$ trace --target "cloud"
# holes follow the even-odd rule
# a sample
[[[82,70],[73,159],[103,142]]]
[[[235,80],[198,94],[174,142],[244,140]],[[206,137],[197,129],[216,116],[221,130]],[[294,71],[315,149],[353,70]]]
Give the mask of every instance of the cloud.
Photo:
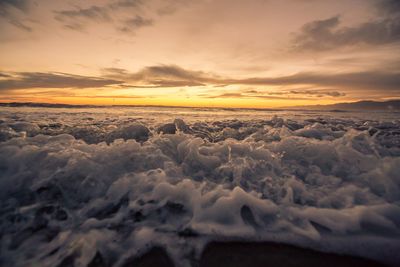
[[[69,10],[54,11],[55,15],[56,13],[55,19],[63,24],[64,27],[71,30],[80,31],[84,31],[85,27],[85,21],[107,22],[111,22],[112,19],[107,8],[99,6],[91,6],[87,8],[83,8],[77,7],[75,9]]]
[[[12,76],[10,74],[2,73],[0,71],[0,78],[7,78]]]
[[[80,97],[92,98],[99,99],[105,99],[103,98],[112,99],[110,98],[117,99],[136,99],[145,98],[149,98],[148,96],[144,97],[145,96],[133,95],[85,95],[83,96],[77,96]]]
[[[105,77],[122,80],[136,87],[168,87],[209,85],[213,86],[228,85],[254,85],[263,86],[302,85],[325,88],[355,89],[370,89],[386,91],[395,91],[400,90],[400,72],[371,71],[342,73],[328,73],[302,72],[291,75],[274,77],[255,77],[243,79],[234,79],[207,72],[199,71],[189,70],[173,65],[162,65],[160,66],[150,66],[133,73],[123,69],[113,68],[103,69]],[[307,90],[307,94],[320,94],[334,96],[340,96],[341,93],[332,90],[327,92],[322,90],[314,91]]]
[[[83,24],[81,23],[71,22],[73,23],[70,23],[64,24],[64,27],[71,30],[84,32],[85,28]]]
[[[264,93],[256,91],[248,91],[246,92],[228,92],[215,95],[207,95],[203,94],[198,96],[202,97],[215,99],[216,98],[244,98],[261,99],[282,100],[306,100],[309,98],[294,96],[294,97],[289,95],[281,96],[277,96],[271,95],[267,93]]]
[[[29,32],[31,32],[33,29],[21,21],[16,19],[11,19],[10,18],[9,23],[12,25],[22,30]]]
[[[333,88],[364,89],[389,90],[400,90],[400,72],[369,71],[363,72],[337,73],[326,73],[304,72],[286,76],[262,78],[252,78],[237,80],[226,80],[226,82],[233,84],[262,85],[312,85]]]
[[[0,74],[0,77],[7,77],[4,79],[0,79],[0,91],[4,91],[20,89],[41,88],[87,88],[102,87],[112,85],[117,85],[122,83],[121,81],[96,77],[91,77],[76,75],[61,73],[52,73],[30,72],[20,72],[18,73],[4,73]]]
[[[125,32],[133,32],[140,28],[153,25],[153,20],[144,18],[142,16],[136,15],[134,18],[126,20],[123,23],[124,26],[120,28],[120,31]]]
[[[24,12],[27,12],[29,4],[28,2],[30,1],[26,0],[1,0],[0,3],[0,9],[1,13],[2,11],[11,7],[13,7],[20,10]]]
[[[302,72],[291,75],[274,77],[254,77],[243,79],[236,79],[225,77],[212,73],[185,69],[174,65],[148,66],[136,72],[130,72],[124,69],[116,68],[110,68],[102,69],[103,75],[99,77],[91,77],[60,73],[22,72],[16,73],[0,72],[0,90],[8,90],[32,88],[88,88],[110,86],[117,88],[148,88],[181,87],[233,85],[256,86],[297,86],[301,88],[307,86],[311,89],[283,89],[277,92],[261,93],[256,90],[248,90],[241,93],[248,97],[276,97],[282,94],[317,96],[341,97],[345,95],[346,90],[371,90],[391,92],[400,92],[400,72],[384,72],[374,71],[343,73],[324,73]]]
[[[308,95],[321,97],[326,96],[335,97],[339,97],[346,96],[346,94],[341,92],[336,91],[318,90],[292,90],[288,92],[291,94],[293,94]]]
[[[292,43],[294,51],[321,51],[346,47],[353,47],[363,45],[383,45],[396,43],[400,43],[400,1],[396,0],[377,0],[376,7],[378,13],[377,18],[352,27],[341,26],[341,20],[340,16],[336,16],[322,20],[316,20],[303,25],[300,32],[296,33]]]
[[[378,0],[377,4],[376,5],[378,9],[378,10],[387,15],[396,15],[400,14],[400,1],[398,0]]]
[[[171,15],[177,12],[178,9],[189,6],[196,2],[195,0],[164,0],[159,3],[161,4],[156,11],[158,15],[163,16],[167,15]]]
[[[161,65],[159,66],[152,66],[146,67],[134,73],[129,73],[128,71],[121,69],[103,69],[106,76],[113,78],[122,79],[137,86],[166,87],[193,86],[202,86],[209,83],[218,83],[221,78],[209,73],[207,73],[200,71],[187,70],[174,65]]]
[[[109,23],[118,31],[126,33],[133,33],[140,28],[152,26],[156,23],[154,17],[159,18],[165,15],[170,15],[174,13],[180,8],[188,6],[197,1],[191,0],[165,0],[159,1],[129,0],[114,0],[102,5],[93,5],[86,8],[82,8],[78,6],[72,9],[58,10],[54,12],[56,21],[63,23],[64,27],[71,30],[82,31],[86,28],[87,24],[91,21]],[[153,18],[146,17],[148,16],[153,17]]]
[[[198,81],[209,80],[211,75],[204,72],[198,71],[188,70],[175,65],[161,65],[159,66],[151,66],[147,67],[136,73],[132,76],[148,79],[146,78],[167,78],[183,80]]]
[[[104,7],[96,6],[90,6],[92,7],[85,8],[81,8],[77,7],[76,9],[70,10],[55,11],[56,15],[56,19],[63,22],[69,19],[82,19],[80,18],[98,21],[110,21],[111,19],[108,12]]]
[[[118,75],[127,75],[129,74],[127,70],[126,69],[110,67],[111,68],[102,68],[102,72],[110,76],[112,76],[114,77]]]
[[[64,27],[72,30],[83,31],[87,23],[92,21],[97,22],[109,23],[117,25],[122,23],[123,26],[116,26],[116,29],[123,32],[133,32],[135,29],[153,25],[153,20],[145,18],[143,16],[135,14],[133,18],[125,18],[127,14],[119,12],[128,10],[131,17],[133,12],[134,13],[140,10],[141,6],[143,5],[143,1],[139,0],[122,0],[118,1],[111,1],[110,3],[103,5],[94,5],[84,8],[77,6],[73,9],[62,10],[54,11],[55,15],[55,19],[64,24]]]
[[[21,19],[21,15],[25,15],[28,13],[29,9],[29,1],[27,0],[1,0],[0,3],[0,18],[10,24],[21,30],[28,32],[32,32],[32,28],[26,24],[25,19]]]
[[[303,26],[300,33],[294,38],[294,49],[298,51],[310,50],[315,51],[315,50],[319,51],[351,46],[362,45],[382,45],[400,42],[400,20],[389,19],[367,22],[355,27],[339,27],[340,23],[340,17],[336,16],[325,20],[320,20],[309,23]]]
[[[225,92],[217,94],[204,94],[199,96],[209,98],[253,98],[264,99],[287,100],[306,100],[324,97],[341,97],[347,94],[336,91],[307,89],[309,90],[302,89],[300,90],[293,90],[271,91],[263,91],[251,89],[252,90],[244,90],[232,92]]]
[[[313,89],[296,89],[294,90],[271,91],[268,91],[267,94],[270,95],[287,95],[291,94],[296,95],[304,95],[314,97],[314,96],[319,97],[327,97],[325,96],[332,97],[339,97],[346,96],[346,94],[342,92],[329,90],[317,89],[319,90]],[[259,93],[259,91],[253,90],[251,90],[246,92],[250,93]]]
[[[133,7],[137,8],[143,5],[143,1],[141,0],[118,0],[120,1],[116,1],[109,4],[109,7],[112,8],[116,9],[121,8],[131,8]]]

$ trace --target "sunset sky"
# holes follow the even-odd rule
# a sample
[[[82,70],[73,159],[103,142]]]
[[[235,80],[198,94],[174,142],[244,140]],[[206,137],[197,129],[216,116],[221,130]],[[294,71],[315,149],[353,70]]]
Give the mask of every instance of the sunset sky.
[[[363,100],[386,100],[400,98],[400,0],[392,0],[108,0],[65,1],[43,0],[0,0],[0,102],[32,102],[90,104],[173,105],[188,106],[275,107],[302,105],[325,104]]]

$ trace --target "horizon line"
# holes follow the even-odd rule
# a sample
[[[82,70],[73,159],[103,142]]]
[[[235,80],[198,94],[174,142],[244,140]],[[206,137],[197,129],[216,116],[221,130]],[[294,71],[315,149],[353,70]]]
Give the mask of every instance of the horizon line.
[[[20,107],[24,106],[39,107],[57,108],[64,107],[88,108],[109,107],[147,107],[170,108],[178,108],[197,109],[201,108],[218,109],[222,109],[229,110],[227,109],[240,110],[297,110],[301,110],[305,108],[314,107],[327,107],[342,104],[352,104],[364,102],[383,103],[396,101],[400,101],[400,97],[399,99],[395,99],[379,101],[371,100],[360,100],[352,102],[342,102],[331,104],[322,105],[324,104],[307,105],[286,106],[270,108],[266,107],[265,108],[253,107],[233,107],[211,106],[190,106],[168,105],[152,105],[130,104],[105,104],[101,105],[91,104],[75,104],[59,103],[37,102],[0,102],[0,106],[7,107],[15,107],[19,106]],[[340,109],[336,111],[341,111]]]

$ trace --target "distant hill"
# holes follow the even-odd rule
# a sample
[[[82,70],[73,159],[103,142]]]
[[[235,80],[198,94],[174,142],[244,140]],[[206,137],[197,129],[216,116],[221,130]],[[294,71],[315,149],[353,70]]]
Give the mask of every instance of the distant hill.
[[[389,101],[385,101],[381,102],[375,101],[362,101],[347,103],[340,103],[328,105],[309,105],[305,106],[287,107],[290,109],[302,109],[325,110],[346,110],[344,111],[353,110],[364,110],[379,111],[377,110],[384,111],[400,111],[400,100],[391,100]]]
[[[63,104],[53,103],[55,104],[49,103],[45,103],[25,102],[10,102],[8,103],[0,103],[0,108],[1,106],[6,107],[36,107],[55,108],[78,108],[95,107],[99,107],[101,106],[87,105],[79,105]]]

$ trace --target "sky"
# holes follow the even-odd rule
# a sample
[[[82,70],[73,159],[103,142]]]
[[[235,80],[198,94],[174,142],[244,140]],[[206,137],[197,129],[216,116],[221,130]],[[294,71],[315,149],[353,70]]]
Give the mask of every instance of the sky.
[[[74,104],[200,106],[219,107],[249,107],[266,108],[373,100],[382,101],[400,98],[400,0],[112,0],[57,0],[0,0],[0,102],[33,102]]]

